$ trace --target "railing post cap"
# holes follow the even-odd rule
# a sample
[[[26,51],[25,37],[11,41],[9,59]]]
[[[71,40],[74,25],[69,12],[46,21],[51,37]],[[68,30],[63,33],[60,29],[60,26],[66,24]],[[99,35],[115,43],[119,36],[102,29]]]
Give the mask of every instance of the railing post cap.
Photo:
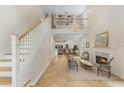
[[[18,36],[18,34],[11,34],[10,36],[12,37],[13,36]]]

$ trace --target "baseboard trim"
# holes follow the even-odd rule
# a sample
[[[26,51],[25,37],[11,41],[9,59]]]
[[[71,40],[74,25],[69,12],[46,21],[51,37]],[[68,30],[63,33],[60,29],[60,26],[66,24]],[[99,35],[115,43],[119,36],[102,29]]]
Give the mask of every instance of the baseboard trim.
[[[51,61],[51,62],[55,60],[56,56],[54,56]]]
[[[124,76],[120,75],[116,74],[118,73],[112,72],[112,74],[116,75],[118,77],[122,80],[124,80]]]
[[[24,87],[28,87],[31,81],[32,80],[28,80],[24,85]]]

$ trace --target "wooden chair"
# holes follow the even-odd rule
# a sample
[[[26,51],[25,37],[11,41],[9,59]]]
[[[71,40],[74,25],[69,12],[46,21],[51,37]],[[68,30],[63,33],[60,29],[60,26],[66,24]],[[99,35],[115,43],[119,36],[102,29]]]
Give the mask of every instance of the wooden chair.
[[[70,70],[72,67],[76,67],[76,68],[78,72],[78,65],[76,61],[76,59],[75,61],[73,58],[69,59],[68,60],[68,65]]]
[[[111,75],[111,68],[110,64],[114,57],[113,57],[107,62],[108,61],[104,62],[106,61],[101,61],[100,64],[99,68],[98,66],[97,74],[99,77],[99,72],[103,72],[101,71],[109,73],[108,74],[109,79]]]

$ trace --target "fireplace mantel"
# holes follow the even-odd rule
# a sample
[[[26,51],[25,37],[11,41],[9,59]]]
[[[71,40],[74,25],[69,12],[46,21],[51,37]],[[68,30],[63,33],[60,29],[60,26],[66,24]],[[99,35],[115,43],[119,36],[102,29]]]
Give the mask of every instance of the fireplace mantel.
[[[109,54],[109,55],[113,55],[113,52],[112,48],[108,47],[104,48],[99,48],[96,47],[92,48],[94,52],[99,52]]]
[[[109,60],[112,56],[113,58],[113,52],[112,48],[108,47],[109,48],[97,48],[95,47],[91,49],[92,54],[91,52],[92,55],[90,60],[94,62],[92,63],[96,63],[96,55],[98,55],[98,54],[108,59]]]
[[[96,57],[97,56],[100,56],[108,59],[109,57],[109,53],[97,52],[95,52]]]

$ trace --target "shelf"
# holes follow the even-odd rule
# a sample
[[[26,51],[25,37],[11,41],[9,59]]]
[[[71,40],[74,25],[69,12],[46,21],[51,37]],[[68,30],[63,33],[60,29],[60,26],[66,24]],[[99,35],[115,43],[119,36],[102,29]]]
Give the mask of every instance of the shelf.
[[[58,14],[58,15],[53,16],[53,24],[55,27],[56,28],[63,27],[63,28],[68,26],[68,27],[72,26],[74,20],[76,20],[76,23],[78,27],[80,28],[84,28],[85,27],[86,19],[88,18],[83,18],[83,17],[79,15],[80,16],[76,16],[76,18],[72,17],[75,15],[66,14],[62,14],[64,15],[61,14]],[[79,25],[80,26],[78,26],[78,25]]]
[[[100,49],[113,49],[110,47],[93,47],[91,48]]]

